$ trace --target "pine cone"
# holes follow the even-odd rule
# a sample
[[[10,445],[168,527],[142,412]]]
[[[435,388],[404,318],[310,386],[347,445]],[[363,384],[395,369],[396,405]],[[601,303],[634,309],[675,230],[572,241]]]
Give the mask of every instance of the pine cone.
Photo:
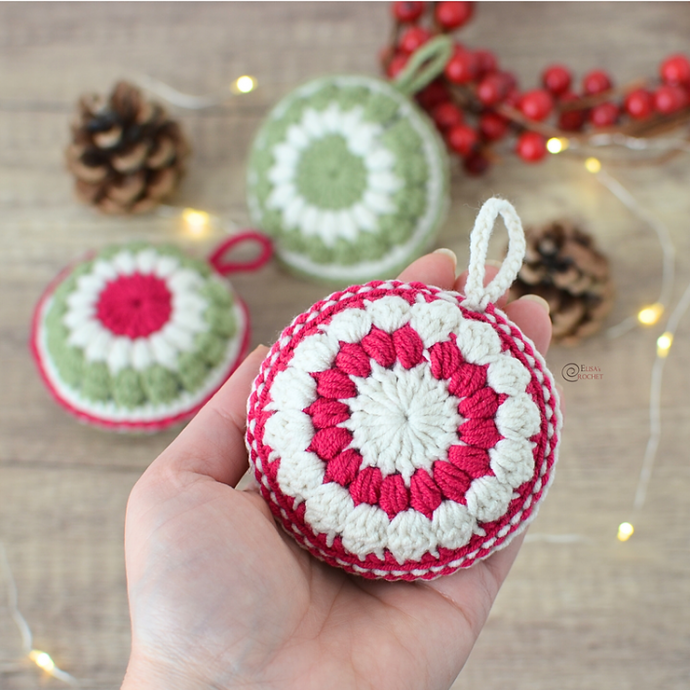
[[[528,294],[536,294],[546,299],[550,306],[554,342],[564,345],[575,345],[583,338],[595,333],[612,307],[614,294],[607,258],[598,251],[592,236],[566,221],[557,221],[544,226],[526,229],[526,255],[521,269],[510,290],[512,299]]]
[[[162,106],[146,100],[137,88],[125,82],[118,82],[108,99],[96,94],[86,95],[80,99],[77,113],[72,125],[72,142],[66,151],[68,168],[76,176],[76,191],[79,198],[106,213],[143,213],[153,208],[174,191],[184,171],[184,164],[189,152],[189,147],[177,122],[171,120]]]

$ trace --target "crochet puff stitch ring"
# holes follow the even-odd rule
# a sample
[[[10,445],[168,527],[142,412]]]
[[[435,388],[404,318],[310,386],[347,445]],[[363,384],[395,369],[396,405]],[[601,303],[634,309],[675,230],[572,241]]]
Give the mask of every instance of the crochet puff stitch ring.
[[[287,95],[271,112],[255,138],[250,157],[247,176],[247,199],[253,223],[275,238],[277,258],[293,273],[337,285],[394,275],[430,245],[444,219],[448,205],[448,161],[445,148],[433,124],[404,92],[379,79],[362,76],[335,76],[313,80]]]
[[[296,318],[282,333],[264,361],[249,397],[247,439],[250,461],[262,493],[278,522],[311,554],[329,564],[365,577],[393,580],[433,579],[469,566],[507,545],[535,516],[553,478],[562,419],[553,378],[534,344],[494,305],[517,274],[524,252],[523,229],[513,207],[503,199],[490,199],[480,211],[471,240],[471,260],[465,296],[420,283],[376,281],[335,292]],[[502,214],[510,236],[510,250],[496,278],[484,288],[484,259],[496,214]]]
[[[222,262],[225,251],[239,242],[253,239],[265,249],[256,267],[270,256],[270,243],[260,235],[247,231],[224,242],[207,262],[191,257],[175,247],[135,243],[108,247],[65,269],[47,288],[34,311],[31,348],[41,376],[58,403],[82,422],[111,430],[133,432],[154,432],[191,418],[232,373],[246,352],[250,333],[248,311],[223,275],[246,267]]]

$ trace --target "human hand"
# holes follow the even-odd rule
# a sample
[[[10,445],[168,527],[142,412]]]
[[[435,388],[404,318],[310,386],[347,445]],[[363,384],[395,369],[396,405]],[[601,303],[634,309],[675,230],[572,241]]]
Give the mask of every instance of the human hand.
[[[122,690],[193,690],[242,688],[289,689],[365,688],[431,690],[449,688],[466,661],[520,547],[522,537],[515,538],[505,549],[455,574],[432,581],[402,582],[373,581],[353,576],[315,560],[278,527],[256,486],[239,491],[234,488],[248,467],[244,439],[246,404],[252,382],[268,350],[260,346],[141,477],[131,493],[127,511],[125,549],[132,628],[132,652]],[[505,297],[498,304],[544,354],[549,345],[551,327],[546,308],[539,301],[523,298],[505,306]],[[466,276],[454,279],[455,263],[447,254],[436,253],[420,258],[401,274],[401,280],[422,282],[462,292]],[[492,279],[497,270],[487,266],[486,281]]]

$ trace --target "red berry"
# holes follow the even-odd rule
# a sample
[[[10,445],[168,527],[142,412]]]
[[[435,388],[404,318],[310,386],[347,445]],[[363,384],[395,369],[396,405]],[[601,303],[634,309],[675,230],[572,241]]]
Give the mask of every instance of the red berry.
[[[519,107],[523,114],[530,119],[540,121],[546,119],[553,109],[553,99],[547,90],[536,89],[527,92],[522,96]]]
[[[589,115],[590,122],[596,127],[607,127],[616,123],[620,112],[619,107],[613,103],[609,102],[604,102],[593,107]]]
[[[476,176],[482,175],[490,167],[490,163],[488,159],[480,153],[473,153],[464,159],[463,164],[463,168],[468,174]]]
[[[478,61],[479,67],[479,72],[478,76],[481,77],[496,71],[498,68],[498,62],[496,57],[491,51],[481,49],[474,52]]]
[[[431,33],[427,30],[418,26],[411,26],[405,30],[400,39],[398,48],[402,51],[409,54],[413,53],[431,38]]]
[[[588,95],[594,95],[609,90],[612,86],[612,82],[609,76],[605,71],[599,70],[594,70],[585,75],[583,82],[583,92]]]
[[[674,85],[690,84],[690,61],[684,54],[678,54],[667,57],[662,63],[660,67],[660,75],[662,80],[667,84]]]
[[[559,64],[555,64],[548,67],[542,74],[542,85],[554,95],[559,95],[567,91],[571,85],[572,77],[571,72],[565,67]]]
[[[472,16],[474,9],[472,2],[462,1],[453,1],[448,0],[436,3],[435,14],[436,20],[440,26],[446,30],[453,30],[465,24]]]
[[[390,61],[387,68],[386,73],[388,77],[392,79],[396,77],[405,67],[409,59],[409,55],[402,53],[396,53]]]
[[[584,125],[586,117],[586,110],[568,110],[560,113],[558,124],[559,128],[565,131],[579,131]],[[580,100],[578,96],[569,92],[567,92],[560,97],[559,102],[562,103],[572,102]]]
[[[402,23],[408,23],[416,21],[423,14],[425,2],[417,1],[397,1],[392,4],[393,17]]]
[[[543,159],[547,152],[545,139],[542,135],[535,132],[526,131],[518,138],[516,149],[517,154],[525,161],[532,163]]]
[[[628,93],[624,102],[624,107],[627,113],[634,119],[645,119],[651,115],[653,108],[653,95],[644,89],[640,88]]]
[[[518,108],[522,97],[522,95],[518,89],[514,86],[508,93],[504,101],[505,104],[510,106],[514,108]]]
[[[442,82],[435,80],[428,85],[416,95],[416,100],[422,108],[429,112],[436,106],[444,102],[449,100],[449,94],[447,88]]]
[[[480,101],[486,106],[491,107],[496,105],[503,101],[510,90],[510,86],[505,77],[502,73],[494,72],[484,77],[479,84],[477,90],[477,95]]]
[[[432,109],[431,114],[432,118],[439,129],[443,131],[462,123],[463,119],[463,112],[453,102],[449,101],[438,104]]]
[[[463,50],[457,50],[446,65],[445,70],[445,74],[449,81],[456,84],[461,84],[468,83],[474,80],[478,73],[479,64],[476,55],[471,52]]]
[[[506,133],[508,129],[509,123],[508,119],[492,111],[487,111],[480,116],[479,123],[479,129],[483,137],[488,141],[495,141],[501,139]]]
[[[687,93],[679,86],[665,84],[659,87],[654,93],[653,97],[654,107],[657,112],[664,114],[671,114],[683,108],[687,103]]]
[[[459,124],[450,129],[447,135],[448,144],[451,149],[463,157],[467,157],[475,149],[479,142],[479,138],[475,129],[464,124]]]

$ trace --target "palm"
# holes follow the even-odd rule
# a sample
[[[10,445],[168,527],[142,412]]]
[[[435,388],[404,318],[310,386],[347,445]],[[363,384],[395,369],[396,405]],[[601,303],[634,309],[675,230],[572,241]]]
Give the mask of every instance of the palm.
[[[468,570],[428,583],[370,581],[349,575],[315,560],[276,526],[269,509],[256,489],[233,490],[247,464],[238,430],[249,386],[264,353],[253,353],[229,383],[150,468],[134,490],[128,507],[127,566],[133,629],[133,652],[128,678],[147,675],[135,668],[149,664],[159,676],[166,674],[168,687],[229,688],[239,684],[272,688],[447,688],[461,669],[484,622],[494,598],[519,548],[518,542]],[[434,281],[423,276],[424,265],[412,270],[415,278],[451,287],[452,277]],[[241,454],[239,463],[228,459]]]

